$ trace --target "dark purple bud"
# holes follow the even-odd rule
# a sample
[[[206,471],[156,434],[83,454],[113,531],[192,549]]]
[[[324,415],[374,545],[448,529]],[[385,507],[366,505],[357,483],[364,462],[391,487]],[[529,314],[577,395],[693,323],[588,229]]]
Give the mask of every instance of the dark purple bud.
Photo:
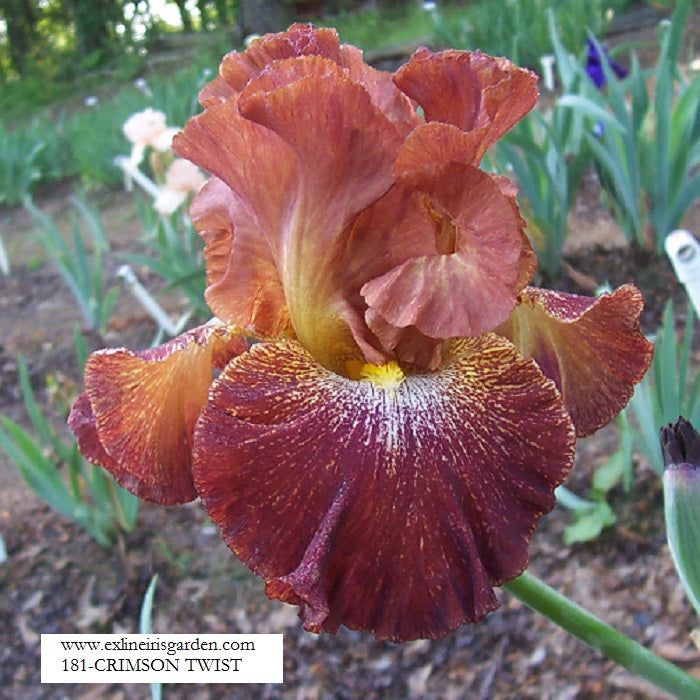
[[[664,463],[666,468],[686,463],[696,467],[700,466],[700,436],[690,423],[680,416],[674,425],[670,424],[661,429],[660,438]]]
[[[602,64],[601,55],[596,46],[590,39],[586,39],[586,45],[588,51],[586,65],[586,72],[595,85],[600,89],[606,85],[606,79]],[[620,80],[628,74],[625,68],[610,58],[606,48],[602,46],[603,50],[603,58],[608,64],[611,69]]]

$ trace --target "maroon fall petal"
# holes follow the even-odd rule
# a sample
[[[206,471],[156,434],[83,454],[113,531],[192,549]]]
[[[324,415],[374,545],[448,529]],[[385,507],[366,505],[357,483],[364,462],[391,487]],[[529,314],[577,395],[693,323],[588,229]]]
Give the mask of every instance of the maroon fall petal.
[[[229,547],[255,572],[266,579],[268,595],[298,605],[307,630],[336,632],[340,625],[373,631],[377,638],[403,641],[420,637],[439,638],[462,623],[477,621],[498,605],[492,588],[520,574],[527,564],[527,541],[540,516],[554,506],[553,490],[566,477],[573,458],[573,427],[557,391],[532,360],[520,358],[511,343],[492,334],[452,343],[440,372],[407,376],[394,385],[346,379],[323,368],[295,341],[258,345],[231,362],[215,383],[195,429],[193,474],[198,492]]]

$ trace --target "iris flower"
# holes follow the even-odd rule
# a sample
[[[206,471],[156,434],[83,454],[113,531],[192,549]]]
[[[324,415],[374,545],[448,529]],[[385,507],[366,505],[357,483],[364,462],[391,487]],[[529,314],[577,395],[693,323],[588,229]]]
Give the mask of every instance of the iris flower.
[[[216,319],[152,350],[111,349],[94,352],[85,366],[85,391],[77,399],[69,419],[83,455],[110,471],[118,482],[144,499],[168,505],[200,498],[231,550],[265,582],[268,596],[297,605],[306,630],[335,632],[343,624],[393,641],[440,637],[463,623],[478,621],[499,605],[493,589],[525,570],[529,537],[573,464],[575,436],[593,433],[625,405],[650,362],[651,348],[639,331],[640,293],[630,284],[594,299],[529,287],[536,265],[510,181],[477,168],[486,150],[534,105],[538,96],[535,74],[477,52],[420,50],[393,75],[365,65],[360,49],[340,44],[334,30],[296,24],[284,33],[267,35],[224,57],[219,74],[199,95],[204,109],[174,141],[174,151],[213,175],[194,200],[190,214],[206,245],[207,301]]]
[[[206,180],[200,170],[191,162],[177,157],[169,165],[164,176],[164,182],[160,185],[158,195],[154,201],[154,208],[160,213],[168,215],[173,213],[186,201],[190,194],[199,190]]]
[[[172,138],[178,130],[169,129],[166,124],[166,118],[164,113],[150,108],[133,114],[124,123],[122,129],[124,134],[132,144],[130,159],[134,166],[138,166],[142,162],[147,148],[152,147],[159,151],[169,150]]]
[[[585,70],[588,75],[599,90],[606,86],[606,79],[602,64],[603,60],[607,62],[611,69],[619,79],[626,77],[627,73],[626,69],[618,63],[610,58],[607,49],[603,47],[603,55],[602,57],[595,43],[589,39],[586,39],[587,55]]]

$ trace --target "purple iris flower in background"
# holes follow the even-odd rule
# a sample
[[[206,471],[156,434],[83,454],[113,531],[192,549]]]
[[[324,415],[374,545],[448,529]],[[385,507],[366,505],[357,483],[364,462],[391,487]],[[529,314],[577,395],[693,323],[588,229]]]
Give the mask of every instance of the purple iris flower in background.
[[[586,72],[598,89],[602,89],[606,83],[605,75],[602,64],[601,56],[596,46],[590,39],[586,39],[586,45],[588,50],[588,54],[586,64]],[[620,80],[627,75],[627,70],[622,66],[610,58],[606,48],[602,46],[603,50],[603,57],[613,71]]]

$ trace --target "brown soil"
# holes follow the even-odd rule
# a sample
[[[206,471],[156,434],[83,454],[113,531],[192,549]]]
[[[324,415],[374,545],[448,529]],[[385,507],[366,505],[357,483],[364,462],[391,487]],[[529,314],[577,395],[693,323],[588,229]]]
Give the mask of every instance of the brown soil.
[[[165,686],[164,698],[388,698],[525,698],[558,700],[596,698],[660,698],[661,693],[536,615],[503,591],[498,594],[503,606],[480,624],[463,627],[441,640],[396,645],[374,642],[369,635],[343,629],[335,636],[304,633],[292,607],[266,599],[262,584],[229,553],[199,504],[169,509],[143,505],[136,531],[122,537],[112,549],[102,549],[76,525],[52,512],[23,484],[4,453],[0,452],[0,532],[7,546],[7,558],[0,571],[0,698],[43,699],[148,698],[148,686],[42,686],[39,681],[39,637],[40,633],[136,632],[139,607],[152,574],[159,574],[153,621],[154,632],[220,633],[283,632],[285,636],[285,682],[283,686]],[[593,542],[566,548],[561,535],[571,516],[559,508],[544,519],[531,544],[531,571],[587,609],[700,678],[700,656],[687,635],[698,624],[677,580],[665,542],[661,484],[643,459],[636,460],[635,484],[629,494],[615,489],[611,500],[619,521]],[[13,266],[11,276],[0,276],[0,310],[3,334],[0,343],[0,414],[28,426],[17,384],[16,355],[24,354],[41,404],[52,406],[44,386],[51,375],[67,394],[75,393],[79,380],[72,348],[72,327],[82,321],[67,289],[31,236],[32,224],[22,210],[0,208],[0,227]],[[656,330],[665,302],[672,297],[682,320],[686,299],[666,259],[626,247],[611,217],[601,208],[596,183],[587,180],[572,216],[566,259],[573,271],[551,282],[556,288],[585,293],[585,276],[614,286],[632,281],[642,289],[647,306],[641,321],[645,332]],[[105,338],[86,336],[91,346],[147,347],[157,329],[149,317],[123,293]],[[114,252],[134,249],[138,226],[131,196],[112,189],[97,195]],[[618,445],[615,429],[611,426],[580,442],[576,465],[567,485],[585,496],[593,472]],[[40,206],[64,222],[71,185],[61,185],[38,196]],[[695,206],[684,225],[700,233],[700,206]],[[165,306],[175,314],[181,301],[173,294],[163,296]],[[155,291],[158,281],[139,269],[145,282]],[[57,409],[49,409],[57,427],[65,419]],[[118,257],[111,257],[108,269],[117,269]]]

